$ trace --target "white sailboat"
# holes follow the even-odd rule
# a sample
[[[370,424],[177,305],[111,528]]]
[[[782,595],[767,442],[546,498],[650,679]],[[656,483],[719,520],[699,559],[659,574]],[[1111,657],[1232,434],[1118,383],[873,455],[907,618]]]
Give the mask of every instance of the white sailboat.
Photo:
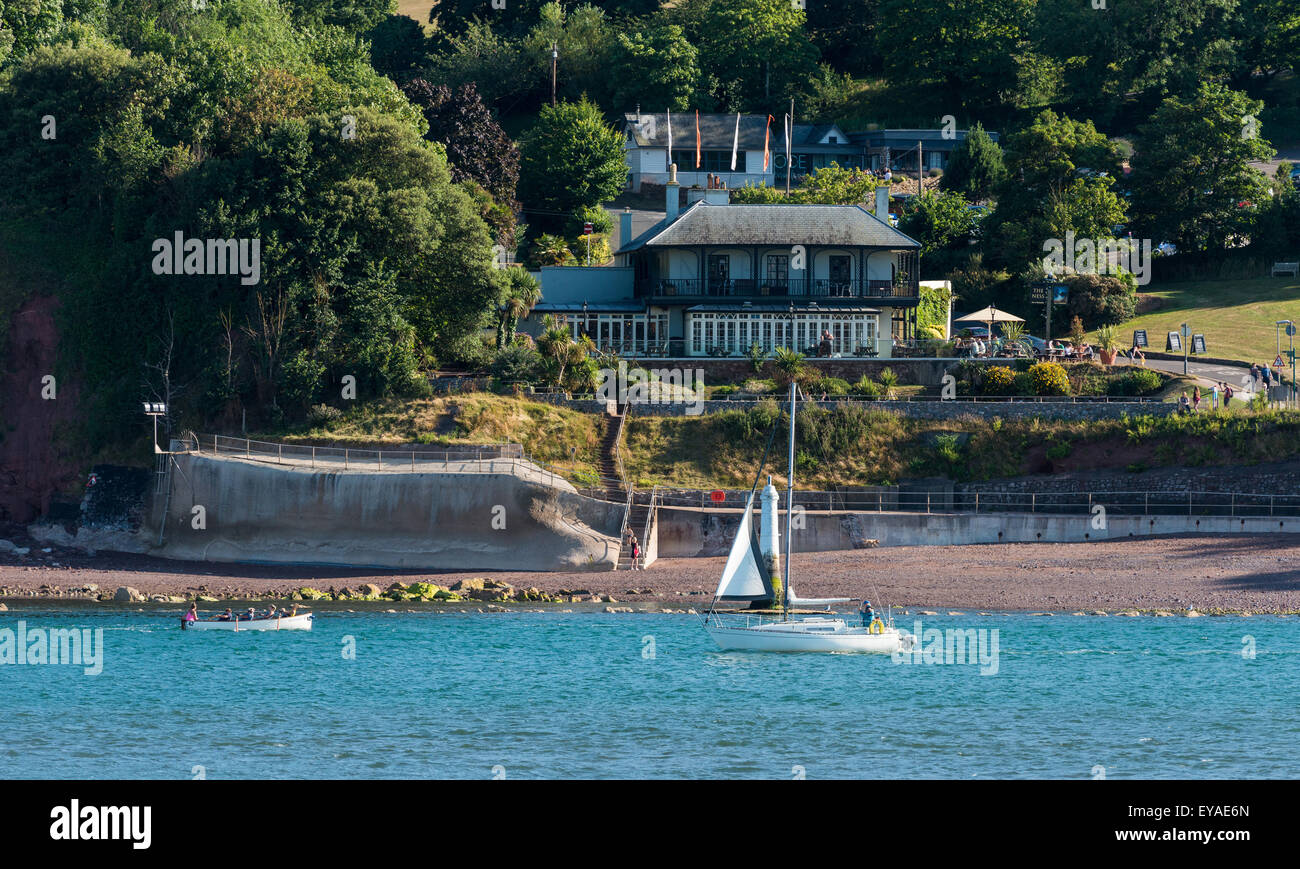
[[[790,400],[790,428],[785,540],[786,546],[782,592],[784,606],[780,619],[765,619],[761,616],[723,617],[714,610],[718,601],[741,601],[770,600],[775,596],[774,588],[753,527],[754,491],[750,494],[716,592],[705,618],[705,629],[721,649],[781,652],[863,652],[890,653],[912,649],[916,638],[896,628],[891,617],[884,621],[877,619],[868,625],[851,625],[839,617],[790,618],[790,610],[797,605],[827,605],[846,602],[849,598],[798,598],[791,588],[791,520],[793,503],[796,385],[792,384]]]

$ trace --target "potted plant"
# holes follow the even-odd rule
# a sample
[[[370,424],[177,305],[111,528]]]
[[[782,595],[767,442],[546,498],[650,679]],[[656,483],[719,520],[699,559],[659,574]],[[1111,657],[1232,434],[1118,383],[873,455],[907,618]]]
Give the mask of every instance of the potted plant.
[[[1118,352],[1118,343],[1116,330],[1113,325],[1104,325],[1098,329],[1097,336],[1098,354],[1103,365],[1112,365]]]

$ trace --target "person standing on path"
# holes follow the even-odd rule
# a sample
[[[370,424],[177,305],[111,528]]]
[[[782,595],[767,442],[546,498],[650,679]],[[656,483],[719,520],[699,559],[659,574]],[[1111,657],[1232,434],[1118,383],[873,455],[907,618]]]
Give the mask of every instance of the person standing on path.
[[[1211,407],[1212,411],[1217,411],[1219,406],[1220,386],[1218,382],[1215,382],[1212,387],[1211,392]]]
[[[1201,393],[1199,385],[1195,385],[1192,396],[1192,411],[1199,411],[1199,405],[1201,401]]]
[[[1223,397],[1224,409],[1227,410],[1230,404],[1230,402],[1234,394],[1234,390],[1224,381],[1223,388]]]

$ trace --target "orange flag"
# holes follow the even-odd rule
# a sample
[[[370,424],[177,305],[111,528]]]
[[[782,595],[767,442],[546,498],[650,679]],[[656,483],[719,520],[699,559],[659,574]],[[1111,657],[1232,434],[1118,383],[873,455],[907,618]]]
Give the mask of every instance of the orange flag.
[[[771,123],[774,119],[772,115],[768,115],[767,120],[767,124],[765,133],[764,156],[764,162],[763,166],[765,173],[768,169],[770,160],[770,151],[769,147],[770,137],[770,127]]]
[[[696,140],[696,157],[695,168],[699,169],[701,165],[701,142],[699,124],[699,113],[696,109],[695,114]]]

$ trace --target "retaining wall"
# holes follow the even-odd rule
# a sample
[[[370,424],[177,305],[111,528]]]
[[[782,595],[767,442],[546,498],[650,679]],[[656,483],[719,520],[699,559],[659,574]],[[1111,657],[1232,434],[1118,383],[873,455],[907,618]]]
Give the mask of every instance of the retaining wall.
[[[1209,534],[1300,532],[1300,518],[1173,516],[1108,516],[1103,529],[1096,528],[1090,515],[1057,515],[1021,513],[972,514],[878,513],[805,513],[806,528],[794,532],[793,549],[797,552],[829,551],[862,548],[877,544],[881,546],[956,545],[1037,542],[1080,542],[1132,537],[1196,533]],[[660,512],[657,547],[659,557],[726,556],[739,523],[740,511],[709,511],[666,507]]]
[[[549,570],[610,569],[617,557],[624,506],[582,497],[568,485],[554,486],[509,472],[485,473],[319,470],[189,453],[176,455],[160,555],[189,560],[275,562],[395,568]],[[165,498],[154,495],[149,525],[156,543]],[[195,507],[201,505],[206,527],[195,528]]]

